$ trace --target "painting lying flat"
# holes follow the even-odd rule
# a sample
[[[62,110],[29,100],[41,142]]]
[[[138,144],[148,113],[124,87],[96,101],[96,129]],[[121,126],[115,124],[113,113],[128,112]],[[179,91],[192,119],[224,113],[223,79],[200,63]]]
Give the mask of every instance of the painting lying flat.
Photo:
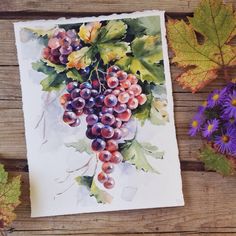
[[[146,12],[98,17],[65,19],[42,21],[20,22],[15,24],[15,31],[21,79],[30,180],[31,210],[33,217],[66,214],[160,207],[180,206],[184,204],[174,120],[172,91],[165,33],[164,11],[147,11]]]

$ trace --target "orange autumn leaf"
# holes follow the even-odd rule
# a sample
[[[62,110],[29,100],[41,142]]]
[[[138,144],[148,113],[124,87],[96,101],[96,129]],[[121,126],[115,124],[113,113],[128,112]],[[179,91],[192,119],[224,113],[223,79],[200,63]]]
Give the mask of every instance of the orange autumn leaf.
[[[80,28],[80,30],[78,34],[81,39],[86,43],[92,43],[96,41],[99,31],[99,30],[101,27],[101,23],[99,22],[93,22],[89,23],[85,24],[87,25],[83,24]]]
[[[220,0],[202,0],[199,6],[195,11],[193,17],[188,17],[189,23],[187,23],[182,20],[168,20],[167,29],[169,44],[175,55],[172,60],[172,63],[176,63],[180,67],[185,69],[185,72],[180,75],[177,80],[183,88],[188,88],[195,92],[203,87],[208,83],[216,78],[220,70],[225,70],[228,68],[234,68],[236,65],[236,47],[232,45],[228,45],[231,39],[236,36],[236,15],[231,4],[225,4]],[[196,32],[198,32],[204,39],[202,43],[199,43]]]

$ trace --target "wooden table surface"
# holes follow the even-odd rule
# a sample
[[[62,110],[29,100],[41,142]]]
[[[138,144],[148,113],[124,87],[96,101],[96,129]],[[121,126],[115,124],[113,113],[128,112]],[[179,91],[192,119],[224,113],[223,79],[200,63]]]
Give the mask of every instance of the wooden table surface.
[[[53,19],[60,17],[77,17],[155,9],[166,10],[166,16],[179,19],[191,15],[199,0],[104,0],[75,0],[71,1],[59,0],[0,0],[0,7],[0,163],[4,164],[11,175],[21,174],[23,182],[21,199],[22,203],[17,209],[17,218],[8,234],[15,236],[46,235],[128,235],[136,236],[141,235],[236,235],[236,176],[224,178],[213,172],[206,171],[203,164],[198,160],[199,152],[203,142],[198,138],[189,138],[187,134],[188,124],[198,105],[206,98],[209,91],[225,84],[221,77],[200,92],[194,95],[180,87],[173,79],[181,72],[176,66],[171,65],[171,70],[174,93],[175,115],[183,182],[183,190],[186,203],[185,207],[127,211],[103,213],[97,213],[30,219],[29,189],[24,130],[19,72],[14,39],[13,22],[23,20],[40,19],[44,18]],[[228,2],[236,4],[236,0],[229,0]]]

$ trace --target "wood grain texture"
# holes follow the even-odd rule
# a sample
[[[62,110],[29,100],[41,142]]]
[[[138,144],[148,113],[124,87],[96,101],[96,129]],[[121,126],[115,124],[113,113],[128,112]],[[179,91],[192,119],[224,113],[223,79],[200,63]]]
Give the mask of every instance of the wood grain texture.
[[[23,187],[22,203],[17,209],[18,217],[14,223],[11,235],[81,235],[85,234],[98,235],[135,235],[139,234],[150,235],[178,233],[182,235],[198,234],[203,233],[218,233],[218,235],[224,235],[224,233],[236,233],[236,205],[234,200],[236,193],[236,184],[235,177],[230,177],[224,178],[217,174],[212,172],[182,172],[183,184],[183,190],[185,198],[185,207],[168,208],[156,209],[98,213],[83,214],[75,215],[40,218],[30,218],[30,210],[28,176],[26,173],[22,173]],[[20,174],[15,172],[12,175]]]
[[[131,1],[123,0],[110,1],[108,0],[95,0],[91,1],[85,0],[75,0],[71,2],[70,1],[56,0],[51,1],[45,0],[38,1],[24,0],[14,0],[8,1],[4,0],[0,2],[0,12],[8,12],[13,14],[16,12],[60,12],[64,13],[66,12],[79,14],[83,13],[84,14],[94,14],[110,13],[119,12],[126,12],[148,10],[155,9],[164,10],[168,12],[178,12],[182,13],[189,12],[193,12],[194,8],[199,4],[199,0],[175,0],[173,4],[173,0],[164,0],[166,1],[158,0],[148,0],[150,1],[136,0]],[[227,0],[224,2],[230,3],[234,3],[234,0]]]

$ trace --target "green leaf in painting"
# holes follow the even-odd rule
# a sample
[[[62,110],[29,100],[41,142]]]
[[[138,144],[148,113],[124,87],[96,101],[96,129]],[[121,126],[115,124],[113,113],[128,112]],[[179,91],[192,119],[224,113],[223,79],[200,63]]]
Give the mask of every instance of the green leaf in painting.
[[[52,67],[48,67],[44,61],[40,60],[36,62],[33,62],[32,64],[32,68],[37,71],[40,72],[41,72],[48,75],[54,72],[54,68]]]
[[[67,68],[63,65],[55,64],[50,61],[45,59],[40,59],[47,64],[45,65],[53,68],[54,68],[54,70],[58,73],[64,72],[66,69]]]
[[[90,192],[90,196],[93,197],[91,196],[95,197],[98,203],[103,203],[103,204],[107,203],[111,203],[111,202],[113,198],[110,194],[105,191],[98,188],[95,182],[94,177],[95,176],[79,176],[74,180],[80,185],[87,187],[87,188]]]
[[[145,152],[142,146],[138,141],[134,139],[126,145],[124,145],[123,149],[121,146],[121,152],[124,158],[124,161],[128,162],[132,164],[137,168],[135,169],[146,171],[144,172],[149,172],[158,173],[149,163],[147,160],[145,153]]]
[[[45,27],[39,28],[35,28],[25,27],[24,29],[29,31],[36,35],[38,37],[43,37],[47,36],[48,38],[52,36],[53,33],[56,28],[55,27],[48,29],[43,28]]]
[[[160,33],[160,17],[158,16],[150,16],[148,17],[144,17],[132,19],[126,19],[122,20],[128,25],[128,34],[133,35],[136,37],[146,34],[149,35],[156,35]]]
[[[99,42],[103,43],[108,42],[112,40],[117,40],[122,38],[125,36],[127,28],[127,26],[123,21],[119,20],[111,20],[113,21],[109,21],[107,25],[103,27],[102,26],[101,32],[99,36]]]
[[[156,146],[151,144],[147,142],[144,142],[140,143],[145,154],[150,156],[156,159],[163,159],[164,153],[165,152],[160,151]]]
[[[135,58],[139,58],[140,60],[144,60],[148,63],[149,63],[153,64],[158,62],[163,59],[161,43],[160,37],[159,36],[155,36],[145,35],[144,36],[137,38],[134,39],[131,44],[132,51],[134,55]]]
[[[92,153],[93,155],[93,153],[90,146],[89,142],[85,139],[81,139],[76,142],[66,143],[65,146],[68,147],[72,147],[76,149],[76,151],[80,152],[81,153],[85,152],[91,155]]]
[[[118,60],[114,63],[121,68],[121,69],[125,71],[129,71],[130,70],[130,66],[132,59],[133,58],[129,56],[125,56],[123,57],[119,60]]]
[[[41,80],[40,85],[41,83],[43,91],[47,91],[60,90],[63,85],[64,80],[65,82],[66,76],[64,73],[60,73],[58,74],[55,72],[50,74],[45,79]]]
[[[128,43],[124,42],[117,42],[115,43],[106,43],[98,44],[98,46],[97,44],[98,50],[103,61],[105,65],[112,61],[121,59],[122,57],[126,56],[126,53],[130,51],[130,48]]]
[[[163,125],[170,120],[169,119],[169,118],[167,110],[167,101],[165,99],[163,100],[155,98],[154,98],[152,102],[150,113],[150,122],[155,125]]]
[[[141,59],[133,58],[131,62],[130,69],[132,73],[137,74],[138,74],[142,82],[143,81],[152,82],[156,84],[163,84],[165,79],[164,74],[164,70],[163,65],[159,64],[158,65],[154,64],[147,63],[147,62]]]
[[[79,74],[78,70],[77,70],[73,68],[71,69],[66,73],[67,77],[77,81],[83,82],[82,76]]]
[[[209,146],[206,146],[202,151],[201,149],[200,158],[203,162],[204,162],[205,166],[208,170],[213,170],[225,176],[231,175],[235,173],[233,162],[232,162],[223,155],[218,153]]]

